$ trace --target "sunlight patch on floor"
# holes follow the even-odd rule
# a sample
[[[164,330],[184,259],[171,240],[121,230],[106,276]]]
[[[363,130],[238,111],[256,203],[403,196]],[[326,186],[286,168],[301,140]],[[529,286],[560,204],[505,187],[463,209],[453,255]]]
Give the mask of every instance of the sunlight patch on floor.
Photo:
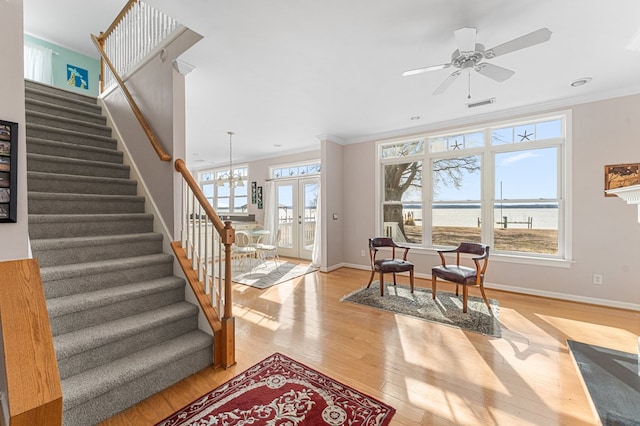
[[[265,314],[259,311],[243,306],[236,305],[234,308],[234,313],[235,317],[240,318],[244,320],[268,329],[274,331],[280,329],[280,322],[276,320],[271,316]]]
[[[259,298],[268,301],[282,304],[290,298],[295,292],[297,288],[303,281],[303,277],[298,277],[298,278],[279,284],[275,285],[264,290],[263,294]]]
[[[574,340],[586,343],[597,342],[603,334],[616,339],[616,341],[621,342],[619,346],[609,348],[626,352],[635,352],[639,349],[633,344],[637,339],[638,334],[630,331],[621,329],[616,326],[611,326],[599,324],[595,324],[591,322],[575,320],[553,316],[537,314],[538,317],[552,326],[568,338]]]

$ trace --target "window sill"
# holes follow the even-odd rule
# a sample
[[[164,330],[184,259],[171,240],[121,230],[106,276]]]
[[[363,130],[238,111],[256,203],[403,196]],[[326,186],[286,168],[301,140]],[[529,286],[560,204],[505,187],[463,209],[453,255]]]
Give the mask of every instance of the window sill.
[[[545,257],[538,257],[534,255],[514,255],[499,253],[490,253],[490,262],[496,262],[511,263],[525,265],[541,266],[548,267],[563,268],[568,269],[576,262],[573,260]],[[413,252],[422,252],[438,256],[437,255],[437,249],[433,248],[422,248],[414,246],[410,246]]]
[[[556,258],[538,257],[534,256],[498,254],[491,254],[490,256],[491,260],[496,262],[513,263],[528,265],[562,268],[570,268],[576,261],[571,260]]]

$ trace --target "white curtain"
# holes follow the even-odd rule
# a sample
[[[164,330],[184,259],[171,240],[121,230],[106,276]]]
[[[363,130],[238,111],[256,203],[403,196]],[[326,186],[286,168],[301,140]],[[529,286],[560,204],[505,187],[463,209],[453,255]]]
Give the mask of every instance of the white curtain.
[[[321,186],[318,182],[318,192],[316,210],[316,221],[314,237],[314,246],[312,252],[312,266],[319,268],[321,266],[322,240],[322,229],[321,225],[322,221],[321,190]]]
[[[53,85],[53,80],[52,63],[53,51],[47,48],[29,43],[24,43],[24,78],[52,85]]]
[[[265,181],[264,206],[265,210],[264,225],[265,229],[271,231],[267,243],[272,244],[276,244],[275,237],[279,226],[278,207],[276,193],[276,183],[273,181]]]

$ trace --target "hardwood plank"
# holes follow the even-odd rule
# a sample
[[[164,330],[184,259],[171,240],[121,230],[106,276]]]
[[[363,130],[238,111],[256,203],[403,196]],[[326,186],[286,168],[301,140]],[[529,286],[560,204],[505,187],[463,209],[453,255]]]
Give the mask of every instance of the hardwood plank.
[[[565,342],[570,339],[630,352],[635,352],[640,328],[640,313],[624,310],[524,295],[487,289],[487,296],[499,300],[503,337],[498,339],[339,301],[343,296],[365,285],[370,277],[367,271],[343,268],[327,274],[317,272],[265,290],[259,290],[240,285],[234,286],[234,314],[236,318],[236,365],[228,369],[206,369],[103,423],[105,425],[152,424],[277,351],[291,357],[344,383],[394,406],[397,411],[391,425],[466,425],[489,424],[520,425],[591,425],[596,421]],[[429,280],[416,279],[416,286],[430,288]],[[438,290],[453,291],[444,282]]]
[[[0,322],[4,360],[3,387],[2,391],[6,392],[9,408],[10,424],[15,426],[28,425],[60,425],[62,421],[62,394],[57,362],[38,264],[35,259],[0,262]]]

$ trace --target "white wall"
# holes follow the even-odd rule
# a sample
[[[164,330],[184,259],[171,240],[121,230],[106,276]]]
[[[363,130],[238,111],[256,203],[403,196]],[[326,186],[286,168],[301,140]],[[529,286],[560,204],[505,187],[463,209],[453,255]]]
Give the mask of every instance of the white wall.
[[[0,223],[0,261],[29,258],[28,238],[27,205],[25,113],[23,41],[23,0],[0,1],[0,14],[2,21],[0,28],[0,40],[2,40],[2,60],[0,60],[0,91],[2,100],[0,104],[0,119],[18,123],[18,140],[17,223]]]
[[[185,125],[184,111],[178,108],[185,105],[184,78],[175,75],[177,72],[171,63],[202,37],[192,31],[188,30],[165,48],[165,55],[157,54],[146,64],[131,74],[125,81],[128,89],[166,152],[174,158],[168,162],[161,161],[153,149],[141,126],[135,117],[122,91],[118,88],[105,92],[102,98],[115,130],[120,134],[139,176],[144,177],[144,184],[153,200],[162,219],[175,239],[174,206],[180,203],[179,194],[174,194],[175,176],[174,161],[185,154]]]
[[[573,210],[571,217],[573,229],[573,263],[564,268],[536,265],[526,265],[507,262],[494,255],[491,260],[487,275],[487,286],[534,294],[635,309],[640,309],[640,225],[637,221],[637,209],[617,198],[603,197],[604,165],[640,162],[640,95],[636,95],[572,106],[573,128],[572,182]],[[345,224],[343,263],[368,267],[368,258],[360,256],[362,250],[367,248],[367,239],[379,233],[375,227],[375,174],[376,160],[375,141],[344,146]],[[412,249],[410,257],[416,264],[416,272],[425,276],[430,275],[430,268],[438,262],[437,255],[432,250]],[[593,273],[604,274],[604,284],[600,286],[592,284]]]
[[[322,140],[321,144],[322,158],[322,183],[321,190],[322,198],[321,202],[322,212],[322,230],[323,234],[322,243],[322,256],[321,269],[325,271],[334,269],[342,264],[344,257],[343,243],[345,236],[344,228],[345,218],[345,210],[344,205],[346,190],[348,184],[344,179],[344,146],[329,140]],[[355,163],[359,166],[360,162]]]
[[[0,223],[0,261],[20,259],[29,257],[28,240],[26,167],[25,123],[23,49],[23,0],[13,0],[9,2],[0,2],[0,16],[2,20],[0,27],[0,40],[2,40],[2,59],[0,63],[0,91],[2,98],[0,105],[0,119],[18,123],[18,170],[17,223]],[[0,356],[0,408],[1,423],[8,424],[7,389],[4,353],[2,349]]]

